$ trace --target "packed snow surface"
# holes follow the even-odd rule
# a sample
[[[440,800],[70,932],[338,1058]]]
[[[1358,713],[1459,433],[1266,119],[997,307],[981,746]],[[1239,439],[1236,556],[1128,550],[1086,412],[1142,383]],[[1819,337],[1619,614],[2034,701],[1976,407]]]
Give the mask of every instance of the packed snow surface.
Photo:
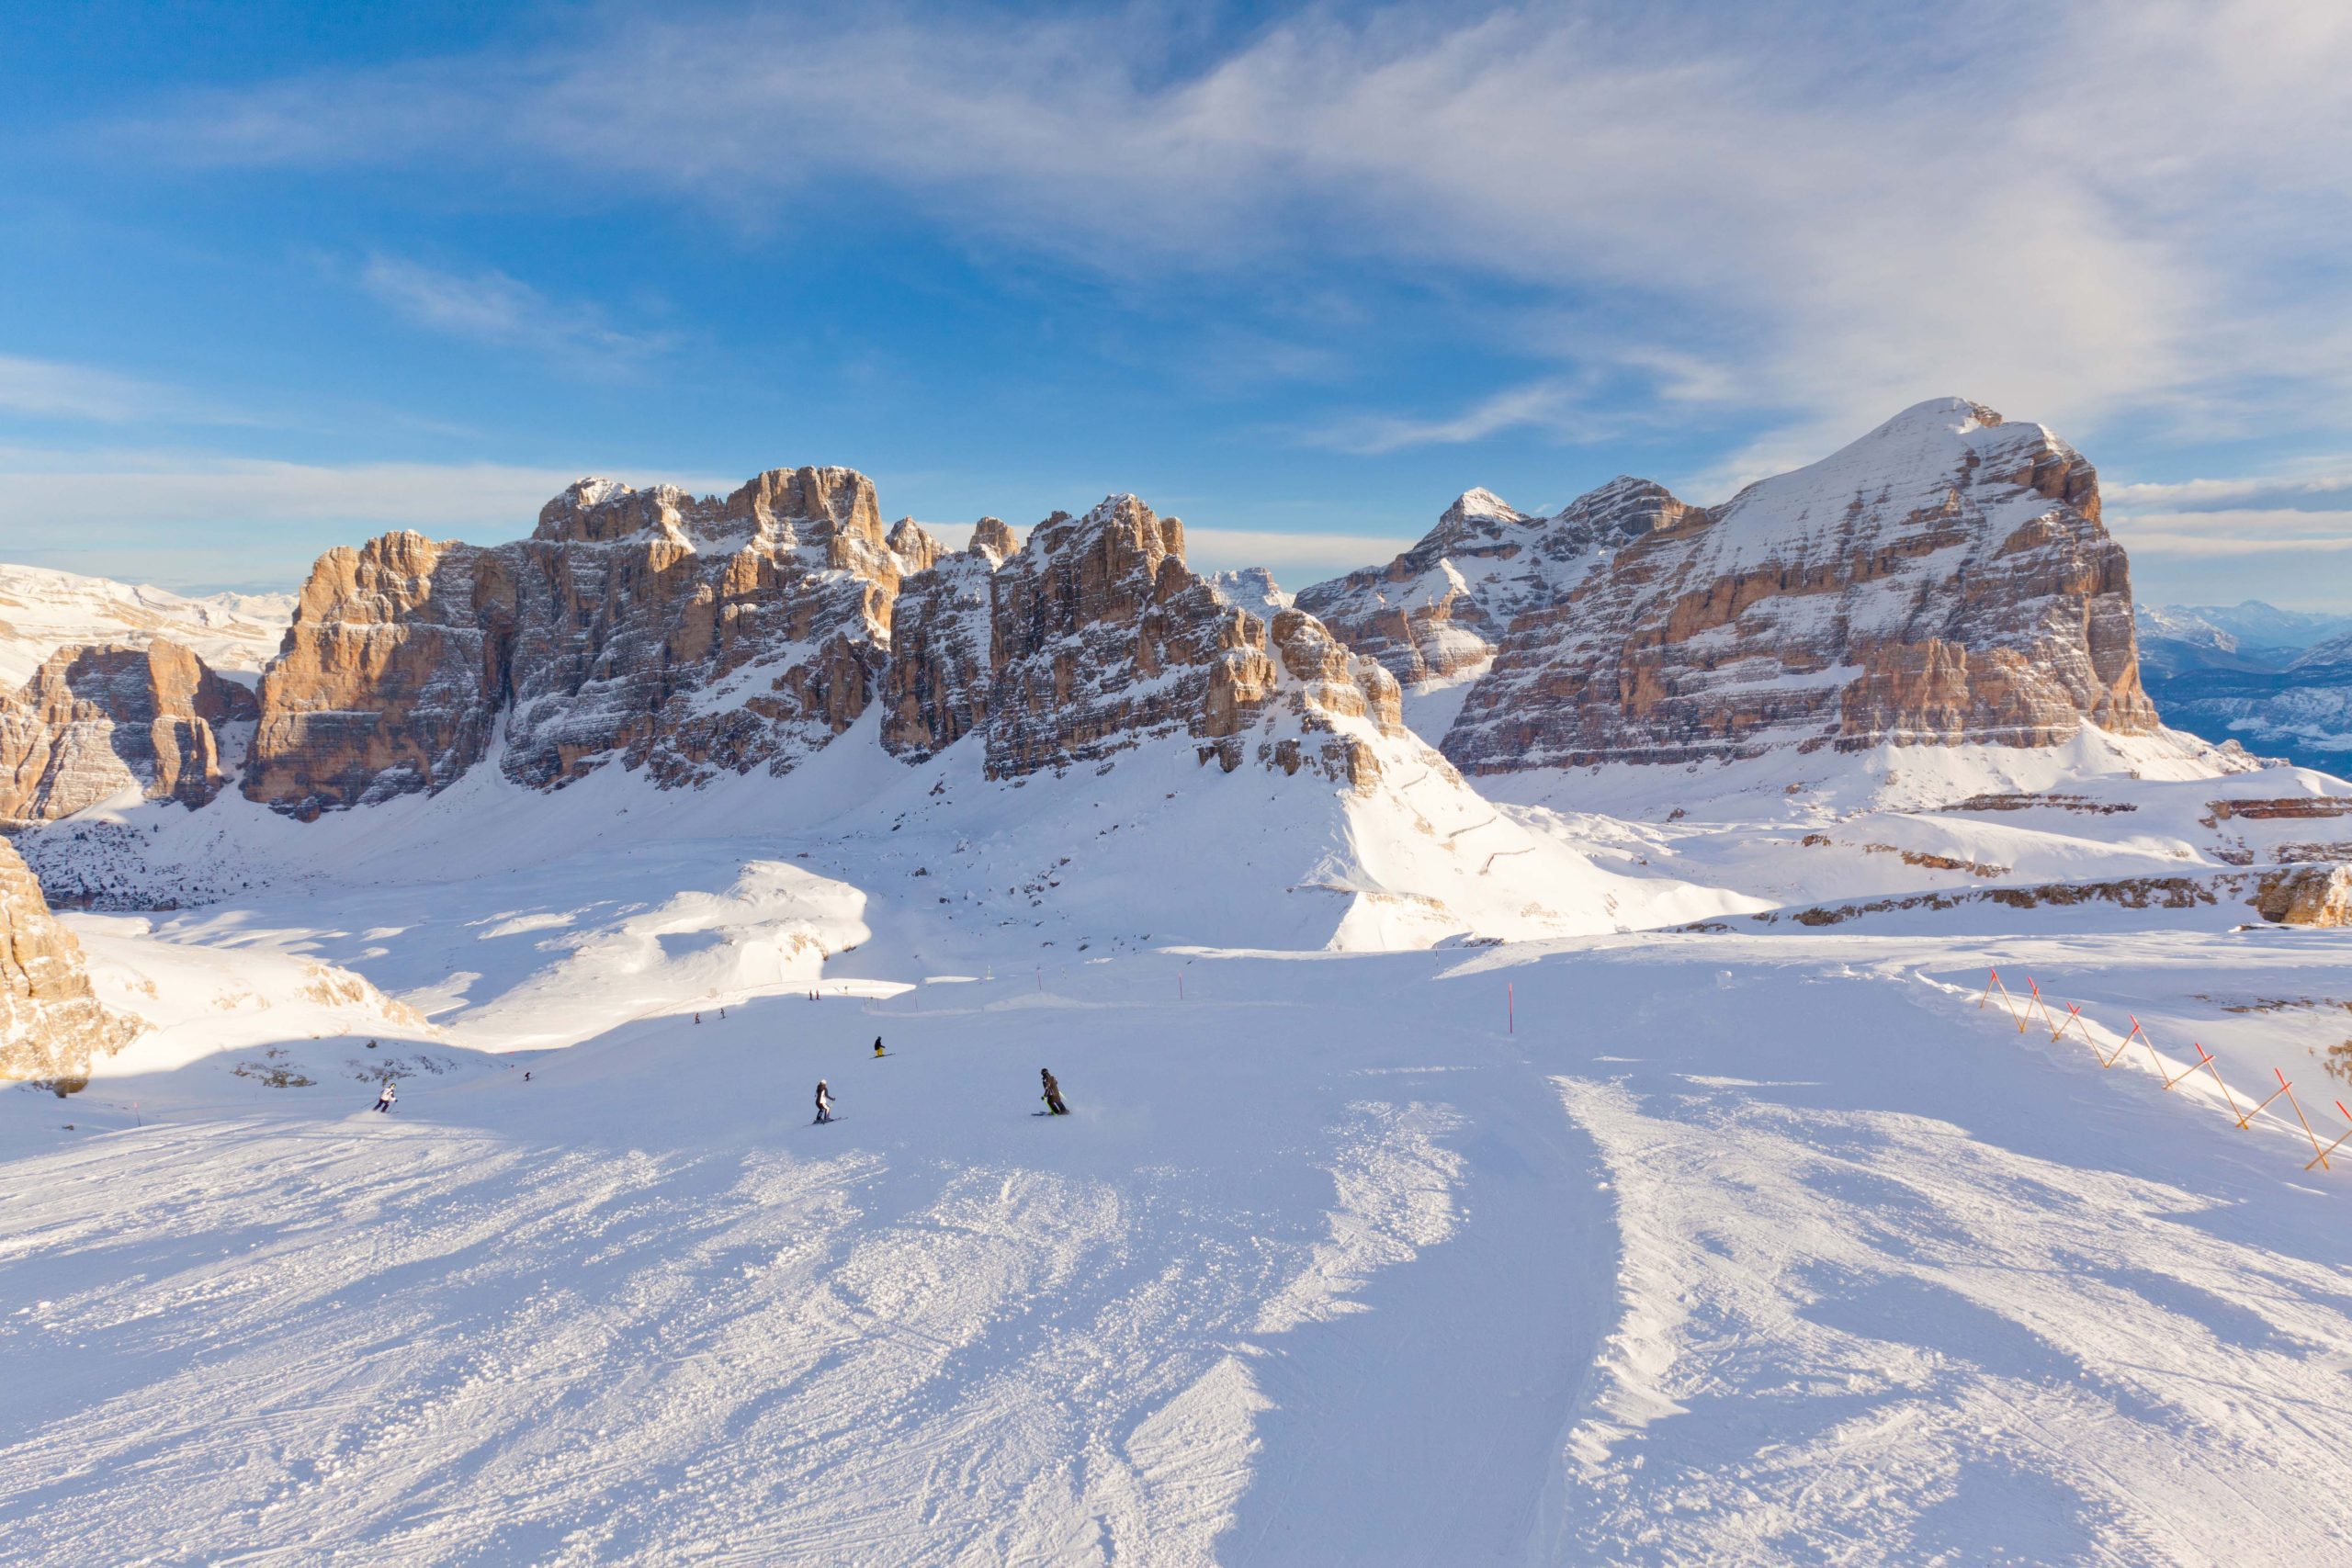
[[[2342,1554],[2352,1452],[2352,1161],[2305,1168],[2352,1099],[2352,1001],[2340,932],[2248,929],[2245,906],[1895,908],[1825,929],[1789,917],[1817,901],[2096,879],[2232,876],[2335,830],[2328,816],[2236,811],[2349,793],[2327,774],[2249,767],[2183,738],[2083,736],[2061,749],[1918,748],[1512,777],[1483,795],[1412,741],[1396,740],[1368,791],[1148,747],[1060,775],[989,781],[970,741],[909,767],[850,734],[793,772],[663,793],[616,768],[541,795],[485,762],[447,790],[300,824],[243,801],[99,808],[20,840],[46,878],[113,912],[70,912],[102,999],[149,1028],[70,1099],[22,1085],[0,1098],[0,1562],[1145,1563],[2324,1562]],[[1979,1003],[1993,966],[2086,1017],[2064,1039]],[[1038,1069],[1052,1068],[1075,1113],[1044,1115]],[[2278,1072],[2297,1087],[2238,1126]],[[810,1124],[820,1077],[842,1120]]]
[[[280,1042],[300,1088],[234,1072],[253,1050],[188,1059],[164,1028],[70,1102],[20,1091],[0,1100],[1,1557],[11,1561],[1571,1562],[2328,1561],[2349,1524],[2352,1260],[2341,1169],[2306,1174],[2301,1130],[2273,1115],[2241,1132],[2217,1105],[1974,1006],[1988,964],[2086,1004],[2109,1043],[2131,1006],[2172,1056],[2198,1032],[2242,1089],[2283,1066],[2318,1113],[2335,1092],[2314,1057],[2345,1031],[2335,939],[2119,932],[1988,945],[1867,937],[1596,939],[1457,953],[1311,956],[1162,952],[921,983],[887,996],[784,996],[621,1023],[571,1049],[496,1055],[380,1038],[376,1051],[431,1055],[381,1116],[349,1036]],[[1075,1114],[1039,1116],[1037,1068],[1055,1069]],[[823,1077],[842,1119],[812,1126],[808,1104]]]
[[[162,637],[189,648],[217,671],[250,684],[277,648],[294,610],[293,593],[223,593],[196,598],[148,585],[134,585],[48,569],[0,564],[0,688],[12,690],[22,685],[53,651],[72,644],[122,643],[140,645]]]

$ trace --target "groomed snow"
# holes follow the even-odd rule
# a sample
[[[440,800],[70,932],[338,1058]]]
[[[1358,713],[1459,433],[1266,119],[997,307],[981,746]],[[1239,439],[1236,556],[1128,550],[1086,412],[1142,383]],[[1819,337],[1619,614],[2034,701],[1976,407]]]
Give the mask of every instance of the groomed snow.
[[[2337,941],[2151,932],[1971,945],[1922,938],[1607,938],[1450,953],[1286,956],[1158,952],[813,1003],[794,995],[620,1024],[571,1049],[485,1056],[448,1044],[381,1117],[334,1039],[288,1046],[313,1086],[274,1089],[213,1058],[127,1057],[83,1096],[0,1095],[1,1558],[17,1561],[1631,1562],[2329,1561],[2344,1533],[2352,1261],[2341,1171],[2309,1175],[2291,1123],[2239,1131],[2213,1107],[1973,1007],[1985,964],[2029,973],[2118,1024],[2127,999],[2167,1048],[2199,1032],[2247,1080],[2275,1059],[2323,1106],[2342,1010],[2222,1010],[2340,991]],[[1077,1114],[1035,1116],[1037,1067],[1054,1067]],[[808,1125],[818,1077],[832,1082],[843,1120]]]

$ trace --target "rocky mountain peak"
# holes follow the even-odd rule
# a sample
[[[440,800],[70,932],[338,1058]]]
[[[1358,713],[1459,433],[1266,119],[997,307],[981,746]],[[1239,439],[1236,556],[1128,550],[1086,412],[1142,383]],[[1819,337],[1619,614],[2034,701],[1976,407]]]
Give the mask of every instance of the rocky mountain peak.
[[[910,574],[928,570],[947,551],[941,540],[909,515],[893,525],[887,537],[887,547],[898,558],[902,573]]]
[[[983,516],[975,526],[969,548],[992,555],[999,563],[1011,556],[1020,547],[1020,542],[1014,531],[999,518],[992,516]]]
[[[74,1078],[86,1077],[94,1055],[112,1054],[137,1033],[139,1023],[107,1012],[92,992],[79,942],[51,913],[37,879],[7,840],[0,839],[0,1077]]]
[[[141,645],[74,646],[54,652],[17,693],[0,693],[0,819],[54,820],[125,794],[199,807],[211,801],[227,782],[223,728],[254,719],[259,710],[252,692],[222,679],[191,650],[158,637]]]
[[[1514,618],[1487,673],[1465,697],[1442,748],[1466,772],[1611,761],[1676,761],[1750,754],[1777,744],[2057,743],[2087,721],[2126,734],[2153,729],[2155,714],[2140,688],[2127,561],[2100,524],[2096,471],[2040,424],[2013,422],[1964,399],[1917,404],[1815,464],[1752,484],[1722,506],[1702,511],[1626,491],[1630,508],[1600,531],[1554,604]]]

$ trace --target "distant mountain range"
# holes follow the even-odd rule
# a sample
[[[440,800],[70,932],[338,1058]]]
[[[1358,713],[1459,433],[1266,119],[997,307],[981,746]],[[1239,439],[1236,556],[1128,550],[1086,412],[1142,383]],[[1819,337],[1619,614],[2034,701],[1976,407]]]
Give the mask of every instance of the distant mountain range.
[[[2287,611],[2256,600],[2231,606],[2139,606],[2136,614],[2143,682],[2169,725],[2216,742],[2235,739],[2250,750],[2341,774],[2352,764],[2352,615]]]

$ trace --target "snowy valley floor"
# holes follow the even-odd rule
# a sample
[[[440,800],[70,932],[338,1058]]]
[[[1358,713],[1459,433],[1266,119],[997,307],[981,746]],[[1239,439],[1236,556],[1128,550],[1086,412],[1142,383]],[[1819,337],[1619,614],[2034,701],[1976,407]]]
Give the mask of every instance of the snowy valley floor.
[[[1921,936],[1634,937],[1374,957],[1146,953],[859,998],[765,997],[714,1016],[637,1019],[570,1049],[492,1055],[440,1044],[388,1117],[369,1114],[348,1039],[291,1041],[277,1059],[312,1085],[275,1089],[211,1055],[103,1077],[74,1100],[0,1093],[0,1562],[2177,1562],[2339,1561],[2352,1534],[2352,1161],[2310,1175],[2292,1123],[2236,1129],[2195,1080],[2167,1094],[2139,1059],[2116,1068],[1973,1007],[1990,961],[2121,1027],[2129,1006],[2176,1058],[2201,1038],[2241,1089],[2284,1066],[2318,1115],[2344,1089],[2315,1058],[2352,1032],[2341,941],[2318,935],[2112,932],[1995,942]],[[1038,1066],[1057,1072],[1077,1114],[1035,1116]],[[819,1077],[836,1088],[842,1121],[808,1125]]]

